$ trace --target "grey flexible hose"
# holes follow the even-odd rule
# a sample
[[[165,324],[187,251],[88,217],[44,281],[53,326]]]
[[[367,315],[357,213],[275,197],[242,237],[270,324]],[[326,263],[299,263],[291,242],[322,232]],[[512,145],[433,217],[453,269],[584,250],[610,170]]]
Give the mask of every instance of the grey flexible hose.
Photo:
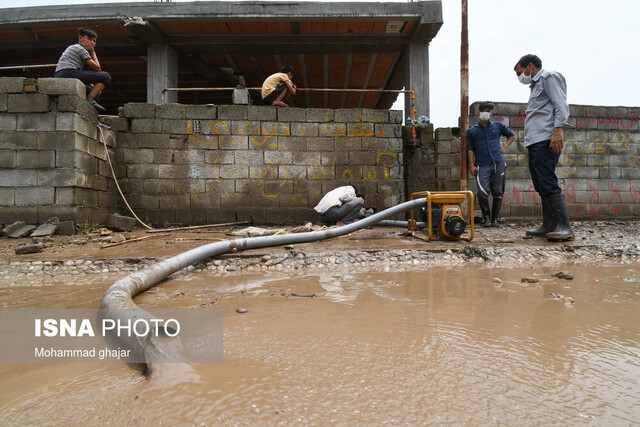
[[[239,251],[290,244],[296,244],[322,240],[342,236],[364,228],[369,227],[399,213],[426,205],[427,199],[421,198],[402,203],[348,225],[319,231],[235,239],[212,243],[195,248],[157,263],[144,270],[132,274],[118,281],[108,288],[102,300],[103,318],[108,319],[119,320],[125,323],[129,321],[133,323],[138,318],[156,319],[156,317],[140,308],[133,302],[132,298],[157,284],[173,273],[200,261],[235,250]],[[155,351],[147,348],[151,342],[151,334],[141,336],[134,335],[118,338],[134,351],[145,355],[145,359]]]

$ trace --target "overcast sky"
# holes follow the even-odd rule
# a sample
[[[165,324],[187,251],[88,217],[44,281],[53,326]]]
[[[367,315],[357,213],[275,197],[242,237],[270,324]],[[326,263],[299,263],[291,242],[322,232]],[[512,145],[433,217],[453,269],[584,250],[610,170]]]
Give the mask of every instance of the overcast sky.
[[[526,53],[535,53],[543,60],[543,67],[563,73],[567,79],[569,103],[576,104],[618,106],[640,106],[640,84],[634,80],[640,75],[640,24],[640,0],[544,0],[528,1],[506,0],[468,0],[469,42],[470,103],[483,100],[510,102],[527,102],[529,89],[517,81],[513,68],[517,60]],[[459,74],[461,0],[442,0],[444,25],[430,45],[431,120],[436,127],[457,126],[460,109],[460,83]],[[50,4],[90,4],[98,1],[52,0],[2,0],[1,7],[20,7]]]

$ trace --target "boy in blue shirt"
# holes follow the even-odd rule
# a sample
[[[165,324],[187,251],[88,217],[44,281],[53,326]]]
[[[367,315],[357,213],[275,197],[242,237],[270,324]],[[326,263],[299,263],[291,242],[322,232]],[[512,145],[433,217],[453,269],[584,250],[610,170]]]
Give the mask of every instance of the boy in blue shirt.
[[[477,199],[483,215],[483,226],[487,227],[491,226],[498,227],[498,221],[505,185],[506,164],[502,155],[515,139],[515,133],[501,122],[491,121],[490,117],[494,107],[491,102],[483,102],[479,108],[480,122],[467,130],[467,143],[469,172],[476,177],[477,187]],[[491,193],[493,200],[492,207],[490,210],[488,197]],[[500,142],[501,135],[508,138],[502,146]]]

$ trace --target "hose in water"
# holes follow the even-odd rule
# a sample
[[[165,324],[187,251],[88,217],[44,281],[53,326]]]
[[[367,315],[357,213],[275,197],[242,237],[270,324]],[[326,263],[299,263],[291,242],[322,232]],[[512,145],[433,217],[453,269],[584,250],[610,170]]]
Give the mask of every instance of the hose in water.
[[[369,227],[397,214],[403,212],[426,205],[427,199],[421,198],[402,203],[348,225],[319,231],[291,234],[286,234],[236,239],[212,243],[195,248],[162,261],[144,270],[132,274],[114,283],[106,292],[102,300],[103,317],[114,321],[133,322],[138,318],[155,319],[153,315],[143,310],[134,303],[132,298],[157,284],[173,273],[200,261],[235,250],[239,251],[291,244],[297,244],[323,240],[343,236],[358,230]],[[136,352],[147,355],[152,353],[145,350],[150,343],[152,333],[141,336],[134,334],[130,337],[125,336],[118,338]]]

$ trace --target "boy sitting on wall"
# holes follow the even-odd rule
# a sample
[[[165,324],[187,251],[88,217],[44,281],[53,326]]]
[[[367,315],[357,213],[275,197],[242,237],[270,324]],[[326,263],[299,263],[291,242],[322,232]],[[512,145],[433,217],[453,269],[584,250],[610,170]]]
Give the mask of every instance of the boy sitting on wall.
[[[96,98],[111,81],[109,73],[102,71],[98,58],[95,51],[95,46],[97,42],[97,34],[92,30],[88,28],[78,28],[78,43],[72,45],[66,48],[59,59],[54,73],[54,77],[61,78],[75,78],[83,82],[87,87],[87,100],[93,107],[102,112],[107,110],[97,102]],[[83,70],[85,62],[92,70]]]

